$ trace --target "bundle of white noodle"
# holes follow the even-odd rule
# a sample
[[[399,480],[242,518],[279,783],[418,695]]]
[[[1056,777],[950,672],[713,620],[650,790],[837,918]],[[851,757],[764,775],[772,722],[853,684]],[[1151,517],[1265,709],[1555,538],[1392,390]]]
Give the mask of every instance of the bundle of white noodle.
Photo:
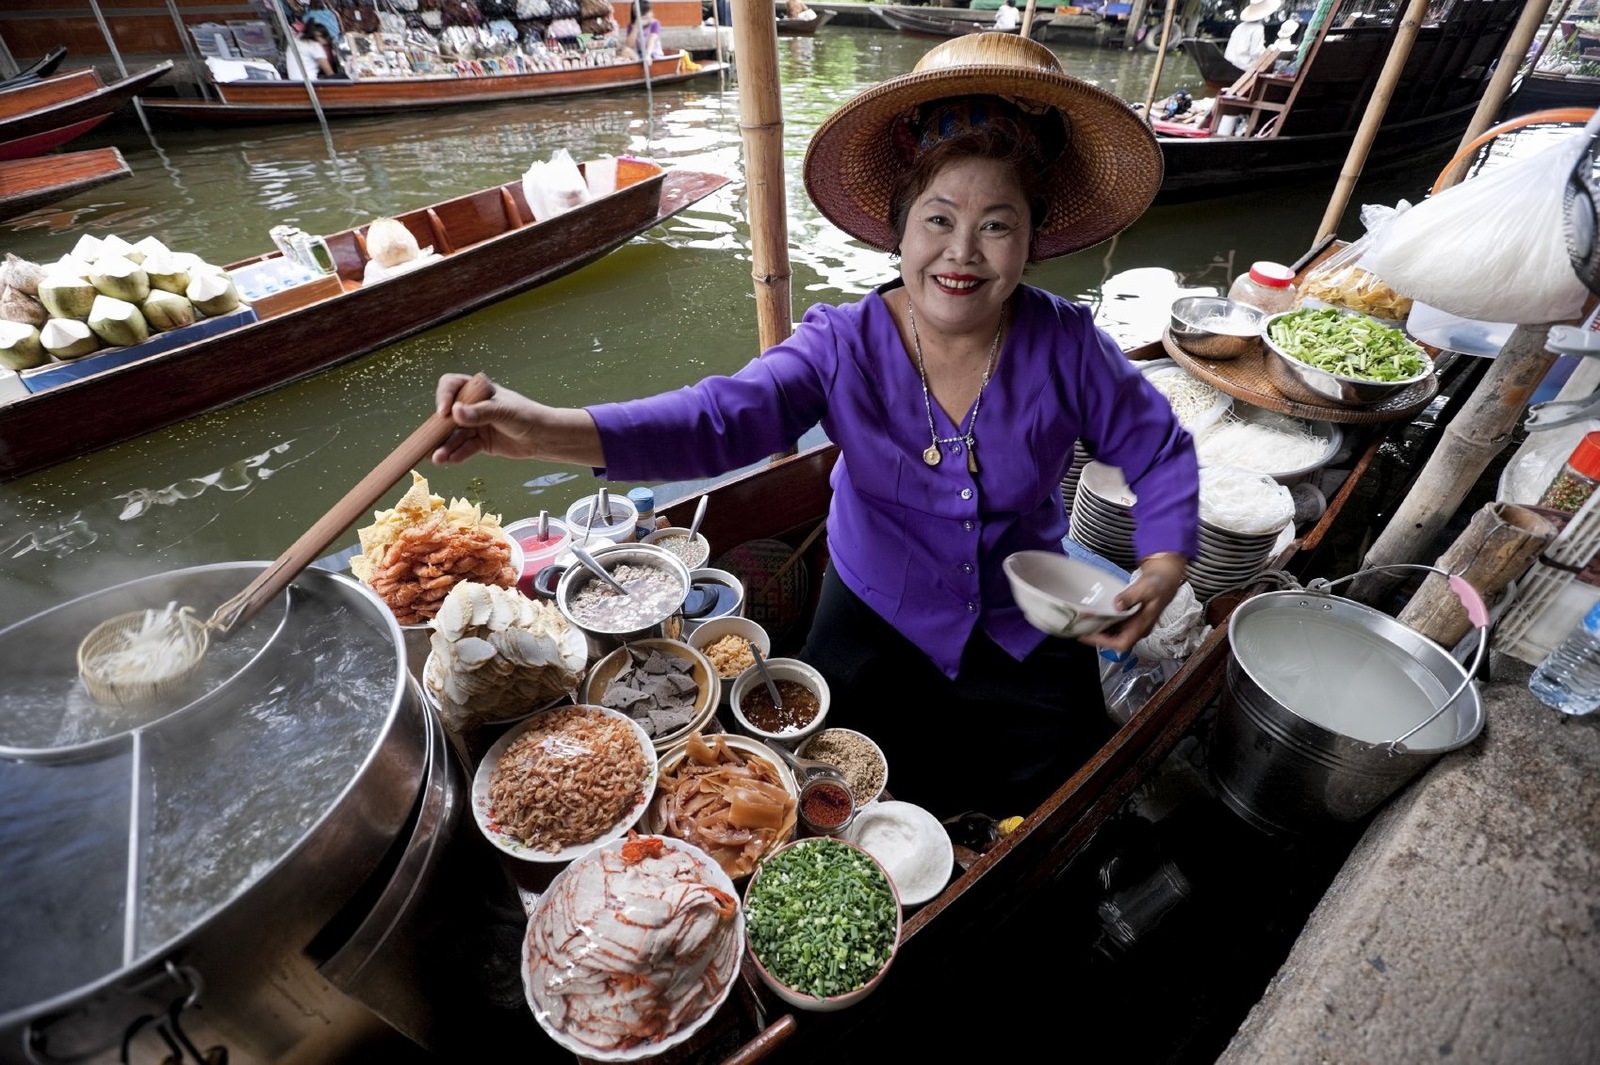
[[[1328,450],[1329,440],[1313,432],[1303,421],[1262,412],[1247,419],[1226,417],[1200,434],[1196,441],[1197,458],[1202,466],[1230,466],[1272,474],[1279,474],[1302,470],[1318,462]]]
[[[197,641],[199,627],[188,622],[186,616],[193,608],[180,608],[174,601],[161,610],[146,609],[140,626],[125,628],[114,642],[83,663],[86,668],[116,687],[131,687],[150,684],[161,684],[179,677],[193,666],[199,652]]]

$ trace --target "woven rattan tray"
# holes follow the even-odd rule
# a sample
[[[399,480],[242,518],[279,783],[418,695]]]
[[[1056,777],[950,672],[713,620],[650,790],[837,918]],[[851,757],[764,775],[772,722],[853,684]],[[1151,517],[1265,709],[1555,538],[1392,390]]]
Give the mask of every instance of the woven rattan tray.
[[[1195,356],[1184,350],[1167,330],[1163,335],[1163,347],[1176,363],[1201,380],[1238,399],[1277,412],[1307,419],[1348,424],[1371,424],[1405,419],[1421,411],[1435,396],[1439,388],[1437,376],[1432,375],[1370,407],[1349,407],[1305,403],[1285,397],[1269,379],[1266,362],[1270,354],[1263,352],[1227,361],[1212,361]]]

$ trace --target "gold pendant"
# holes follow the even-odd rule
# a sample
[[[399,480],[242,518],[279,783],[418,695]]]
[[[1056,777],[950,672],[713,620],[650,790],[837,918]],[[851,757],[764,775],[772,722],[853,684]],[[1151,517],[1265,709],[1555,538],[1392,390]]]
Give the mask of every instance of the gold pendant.
[[[975,475],[979,473],[979,466],[976,457],[975,448],[969,443],[967,447],[967,468],[969,473]]]
[[[938,465],[941,460],[941,456],[937,444],[931,444],[922,454],[924,462],[931,467]]]

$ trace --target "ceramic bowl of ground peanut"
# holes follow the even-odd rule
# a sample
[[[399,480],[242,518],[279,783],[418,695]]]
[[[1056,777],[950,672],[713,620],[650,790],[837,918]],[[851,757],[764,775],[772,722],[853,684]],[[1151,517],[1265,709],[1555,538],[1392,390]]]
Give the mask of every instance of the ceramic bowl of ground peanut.
[[[796,753],[800,757],[828,763],[838,768],[843,774],[858,808],[876,801],[883,793],[887,780],[887,760],[880,747],[862,732],[843,728],[827,728],[815,734],[799,747]]]
[[[765,657],[770,657],[771,641],[762,625],[743,617],[731,616],[708,620],[695,629],[685,641],[709,660],[720,680],[721,688],[720,706],[729,707],[733,682],[742,673],[754,665],[754,658],[750,649],[752,645]]]

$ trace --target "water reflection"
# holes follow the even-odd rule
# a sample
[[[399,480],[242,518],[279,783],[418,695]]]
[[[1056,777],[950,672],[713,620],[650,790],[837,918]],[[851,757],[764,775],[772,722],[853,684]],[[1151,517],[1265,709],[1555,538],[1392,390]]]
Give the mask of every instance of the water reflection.
[[[331,232],[508,180],[563,146],[576,158],[629,153],[734,176],[733,184],[585,270],[291,387],[0,487],[0,577],[19,616],[130,576],[204,562],[275,557],[432,411],[434,383],[442,369],[482,370],[550,403],[579,404],[637,396],[738,369],[757,351],[736,86],[707,78],[644,95],[627,93],[338,122],[331,126],[334,156],[315,126],[281,126],[229,131],[159,128],[149,137],[131,123],[116,134],[135,176],[1,226],[0,249],[38,260],[58,259],[82,233],[150,236],[221,263],[260,254],[273,223]],[[1156,339],[1174,293],[1220,290],[1253,259],[1294,260],[1309,246],[1333,183],[1329,178],[1197,204],[1156,208],[1111,243],[1029,269],[1029,282],[1097,306],[1103,323],[1127,343]],[[779,41],[794,317],[813,303],[854,299],[896,274],[891,257],[859,245],[822,219],[805,195],[800,166],[810,135],[828,114],[861,89],[906,70],[934,43],[884,31],[830,27],[814,38]],[[425,471],[441,495],[472,495],[509,520],[547,509],[559,513],[591,483],[586,471],[482,459],[463,468]],[[1150,53],[1056,46],[1067,70],[1129,98],[1142,98],[1154,58]],[[1347,236],[1360,203],[1418,197],[1437,169],[1362,179]],[[1175,56],[1164,71],[1159,92],[1200,85],[1190,61]]]

